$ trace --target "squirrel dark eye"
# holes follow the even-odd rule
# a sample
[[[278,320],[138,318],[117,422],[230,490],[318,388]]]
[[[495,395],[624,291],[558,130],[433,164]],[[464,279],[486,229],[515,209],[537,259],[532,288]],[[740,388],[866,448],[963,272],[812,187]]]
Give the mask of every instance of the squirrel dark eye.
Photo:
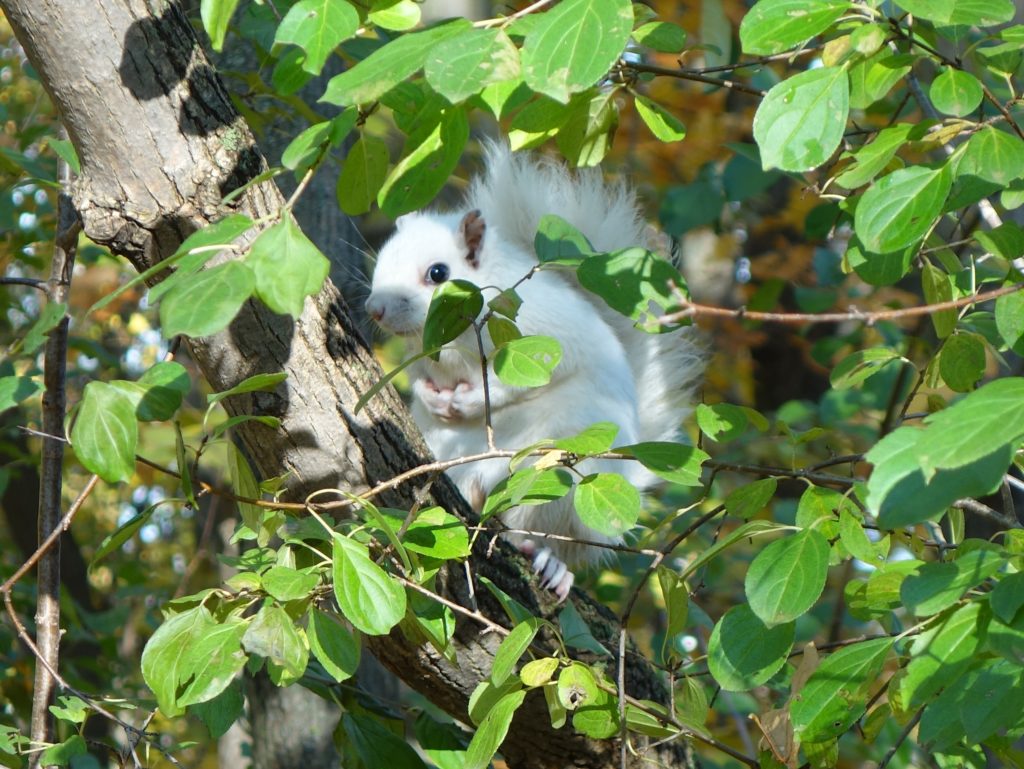
[[[426,274],[426,279],[428,283],[438,285],[443,283],[448,280],[450,273],[448,265],[441,263],[435,263],[428,268]]]

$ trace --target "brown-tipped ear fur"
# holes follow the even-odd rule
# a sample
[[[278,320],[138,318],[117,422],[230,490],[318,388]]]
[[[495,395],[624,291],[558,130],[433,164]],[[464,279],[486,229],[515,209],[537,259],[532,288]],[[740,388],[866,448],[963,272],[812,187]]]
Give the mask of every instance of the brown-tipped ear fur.
[[[478,267],[478,251],[482,245],[486,224],[479,210],[475,209],[466,213],[459,226],[459,230],[466,247],[466,261],[473,267]]]

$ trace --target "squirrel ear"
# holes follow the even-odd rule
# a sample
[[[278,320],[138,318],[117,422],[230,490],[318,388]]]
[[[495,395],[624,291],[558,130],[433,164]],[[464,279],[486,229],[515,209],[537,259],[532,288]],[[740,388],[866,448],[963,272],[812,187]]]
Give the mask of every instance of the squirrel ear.
[[[480,210],[474,209],[465,214],[459,226],[459,232],[467,249],[466,258],[469,264],[475,268],[478,264],[478,252],[482,244],[486,225]]]

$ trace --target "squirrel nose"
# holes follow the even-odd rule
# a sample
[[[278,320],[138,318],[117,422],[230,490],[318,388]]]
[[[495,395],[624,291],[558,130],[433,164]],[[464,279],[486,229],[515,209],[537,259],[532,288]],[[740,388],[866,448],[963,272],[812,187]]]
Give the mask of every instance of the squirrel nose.
[[[370,295],[365,304],[365,310],[375,322],[380,322],[383,318],[385,314],[385,304],[376,297]]]

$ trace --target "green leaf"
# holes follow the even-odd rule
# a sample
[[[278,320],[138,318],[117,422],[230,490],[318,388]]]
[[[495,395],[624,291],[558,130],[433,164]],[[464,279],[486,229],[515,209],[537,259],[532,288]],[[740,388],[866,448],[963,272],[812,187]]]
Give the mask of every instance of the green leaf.
[[[163,336],[168,339],[179,334],[194,337],[208,336],[225,328],[234,318],[240,308],[253,292],[256,278],[247,266],[237,261],[229,261],[189,277],[189,281],[183,281],[167,292],[162,299],[159,312]]]
[[[512,674],[519,660],[529,647],[541,626],[540,619],[531,619],[517,624],[501,643],[495,653],[490,676],[492,683],[496,686],[501,686]]]
[[[979,25],[983,26],[999,24],[1013,19],[1015,9],[1012,0],[900,0],[898,4],[916,17],[929,20],[940,26],[962,25],[967,26]]]
[[[342,166],[337,185],[337,196],[340,207],[346,214],[356,215],[368,212],[386,178],[389,159],[388,147],[382,140],[364,133],[351,147]]]
[[[719,554],[724,550],[737,542],[766,533],[778,531],[782,526],[769,521],[753,520],[744,523],[730,531],[708,548],[704,550],[695,558],[687,563],[680,576],[684,578],[688,577]]]
[[[571,602],[567,602],[564,608],[558,614],[559,631],[565,646],[603,656],[610,656],[610,652],[595,638],[590,628],[579,612]]]
[[[961,710],[961,716],[968,744],[978,744],[999,732],[1009,729],[1019,729],[1024,701],[1024,672],[1021,668],[1020,661],[999,660],[980,671],[967,690]]]
[[[798,46],[826,30],[850,8],[846,0],[816,0],[812,3],[805,0],[759,0],[743,18],[740,27],[740,39],[744,52],[751,55],[768,55],[783,52]]]
[[[279,223],[263,231],[253,244],[245,262],[255,275],[255,294],[274,312],[290,315],[296,319],[302,314],[305,298],[316,294],[321,288],[329,270],[329,261],[303,233],[289,216],[285,216]]]
[[[592,739],[609,739],[620,732],[617,700],[603,690],[598,690],[594,701],[580,706],[573,711],[572,726],[579,733]]]
[[[340,106],[363,105],[377,100],[397,85],[411,76],[422,67],[433,49],[443,41],[471,27],[466,19],[454,19],[430,28],[405,34],[378,49],[350,69],[332,78],[329,82],[321,101]]]
[[[632,37],[638,44],[656,51],[664,53],[680,53],[686,45],[687,35],[686,31],[677,25],[669,22],[661,21],[653,21],[642,25],[633,31]]]
[[[953,613],[942,616],[923,632],[916,636],[910,648],[910,661],[905,670],[905,674],[899,681],[901,702],[907,709],[916,709],[969,668],[975,660],[981,638],[988,621],[987,613],[982,615],[982,603],[973,602],[961,607]]]
[[[996,619],[990,622],[985,638],[988,649],[1018,666],[1024,665],[1024,615],[1019,615],[1007,623]]]
[[[231,684],[213,699],[189,706],[189,712],[199,718],[207,728],[212,739],[218,739],[223,736],[238,719],[243,715],[245,702],[240,685],[237,681]]]
[[[999,580],[990,595],[990,605],[996,617],[1008,624],[1012,622],[1022,606],[1024,606],[1024,572],[1016,572],[1004,576]]]
[[[1005,222],[990,231],[979,230],[972,233],[977,242],[989,252],[1010,262],[1024,254],[1024,230],[1014,222]]]
[[[795,636],[795,624],[791,622],[770,627],[764,624],[746,604],[738,604],[728,611],[715,625],[708,643],[708,664],[711,674],[721,687],[728,691],[744,691],[765,683],[785,664]]]
[[[499,348],[508,342],[522,337],[521,333],[514,322],[505,317],[502,317],[497,314],[493,314],[487,318],[486,325],[488,335],[495,348]],[[488,302],[489,309],[494,309],[495,304],[494,299]]]
[[[433,88],[454,104],[480,92],[488,84],[516,79],[520,73],[519,52],[505,32],[498,28],[487,29],[471,28],[441,42],[427,57],[424,73],[427,81]]]
[[[207,395],[207,402],[211,405],[218,403],[228,397],[256,391],[269,391],[275,389],[277,385],[286,380],[287,372],[275,372],[253,375],[248,377],[238,384],[224,391]]]
[[[791,710],[795,734],[803,742],[820,742],[838,737],[848,730],[865,712],[871,685],[875,683],[893,643],[891,638],[878,638],[843,648],[828,656],[813,673],[792,703]]]
[[[280,57],[275,65],[271,75],[271,84],[278,93],[286,96],[294,94],[312,80],[313,75],[301,68],[305,61],[305,54],[300,48],[294,47],[286,50]]]
[[[417,743],[438,769],[463,769],[465,748],[469,741],[469,736],[453,723],[441,723],[422,710],[417,716],[414,723],[414,730]]]
[[[973,176],[1000,186],[1006,186],[1012,181],[1024,176],[1024,141],[1015,135],[991,126],[985,126],[970,138],[964,148],[962,157],[956,168],[957,177]]]
[[[524,685],[531,688],[544,685],[550,681],[559,664],[559,660],[554,657],[547,657],[531,661],[523,665],[520,671],[520,679]]]
[[[611,147],[611,141],[618,123],[618,109],[615,91],[595,88],[575,96],[571,99],[564,123],[555,135],[555,140],[559,150],[572,165],[579,167],[591,167],[600,164],[605,158]]]
[[[349,108],[333,119],[316,123],[303,131],[289,143],[282,154],[281,162],[284,167],[302,174],[320,160],[328,148],[340,144],[351,131],[359,117],[358,112]]]
[[[505,695],[488,711],[467,748],[464,769],[486,769],[506,736],[515,712],[524,701],[526,690],[518,690]]]
[[[675,310],[678,289],[686,287],[685,280],[673,265],[642,248],[630,248],[609,254],[599,254],[585,258],[577,270],[578,281],[584,288],[601,297],[611,308],[635,321],[649,331],[655,332],[672,331],[676,326],[662,325],[651,317],[651,304],[665,311]]]
[[[574,661],[561,671],[557,684],[557,691],[559,700],[564,708],[571,711],[575,710],[583,706],[597,703],[600,695],[600,689],[594,671],[583,663]]]
[[[208,261],[224,250],[218,246],[226,247],[236,240],[254,224],[248,217],[238,214],[232,214],[193,233],[179,246],[175,253],[134,278],[126,284],[92,306],[89,311],[91,313],[103,307],[121,292],[136,282],[139,282],[174,265],[175,270],[158,284],[149,289],[148,300],[155,305],[168,292],[181,284],[189,282],[190,276],[196,273]]]
[[[61,742],[52,745],[44,750],[39,760],[39,766],[69,766],[75,757],[88,755],[88,748],[85,738],[79,734],[75,734]]]
[[[917,127],[908,123],[900,123],[881,130],[872,141],[853,152],[852,156],[856,162],[837,177],[836,182],[847,189],[856,189],[871,181],[888,166],[892,159],[908,140]]]
[[[878,347],[858,351],[847,356],[834,368],[830,376],[830,382],[833,388],[840,390],[849,389],[859,385],[882,370],[890,363],[897,360],[906,362],[905,358],[889,348]]]
[[[247,651],[265,658],[270,679],[276,686],[287,686],[298,680],[304,674],[308,661],[309,651],[293,620],[283,608],[269,603],[264,605],[251,621],[242,638],[242,644]]]
[[[358,667],[361,654],[358,639],[339,621],[333,615],[310,607],[306,632],[311,651],[330,676],[340,683],[354,675]]]
[[[607,536],[618,537],[636,525],[641,505],[640,492],[622,476],[615,473],[599,473],[585,477],[576,487],[574,499],[577,514],[586,526]]]
[[[54,330],[67,315],[67,303],[48,302],[41,311],[39,316],[25,333],[21,346],[21,353],[27,355],[33,354],[44,345],[50,333]]]
[[[59,157],[63,160],[76,175],[81,175],[81,167],[77,152],[72,142],[68,140],[64,140],[53,137],[49,137],[45,142],[54,152]]]
[[[418,512],[415,518],[405,532],[402,543],[408,550],[437,559],[447,560],[467,557],[470,553],[469,534],[464,523],[456,517],[439,507],[429,507]],[[388,515],[385,519],[395,532],[399,531],[408,513],[400,510],[398,518]]]
[[[44,387],[42,383],[31,377],[17,376],[5,376],[0,378],[0,413],[24,401],[37,395],[43,391]]]
[[[444,112],[439,122],[417,147],[410,152],[395,166],[378,193],[378,203],[382,211],[392,219],[404,213],[421,208],[430,203],[442,187],[458,163],[469,136],[469,124],[465,110],[452,107]]]
[[[685,125],[667,110],[650,99],[637,94],[635,98],[635,103],[638,114],[654,136],[663,142],[670,142],[679,141],[685,138],[686,132]]]
[[[855,212],[854,225],[857,235],[866,250],[877,253],[893,252],[906,247],[919,240],[930,230],[940,213],[951,186],[951,175],[947,164],[938,169],[917,166],[892,172],[874,184],[862,197]]]
[[[763,510],[771,501],[775,494],[777,487],[777,480],[773,478],[764,478],[739,487],[728,494],[724,501],[725,508],[729,514],[742,519],[749,519]]]
[[[560,343],[553,337],[536,335],[509,340],[496,351],[494,362],[494,370],[498,377],[504,384],[515,387],[539,387],[549,383],[553,372],[562,358],[562,349]]]
[[[89,565],[90,570],[101,560],[111,553],[117,550],[148,522],[155,510],[162,505],[175,502],[180,500],[166,499],[149,506],[141,512],[122,524],[112,533],[104,538],[94,553]]]
[[[534,241],[534,248],[540,263],[555,262],[566,263],[578,266],[583,260],[595,254],[594,248],[583,234],[564,219],[554,214],[547,214],[541,218]]]
[[[180,406],[191,385],[186,369],[180,364],[174,361],[160,361],[149,369],[135,382],[116,380],[109,384],[128,397],[134,406],[136,417],[141,421],[165,421],[172,418]]]
[[[855,237],[851,241],[844,258],[845,263],[860,277],[866,282],[875,286],[887,286],[896,283],[909,272],[911,263],[917,252],[916,246],[884,254],[877,254],[866,251]]]
[[[994,491],[1002,481],[1012,457],[1012,448],[1005,445],[994,450],[988,455],[969,460],[967,465],[937,472],[925,468],[925,460],[932,444],[943,437],[939,433],[905,425],[887,436],[868,452],[866,459],[875,466],[868,482],[867,506],[879,519],[879,525],[886,529],[911,525],[938,517],[957,499],[982,496]]]
[[[483,308],[483,298],[479,288],[467,281],[456,279],[441,284],[435,291],[427,312],[423,334],[423,350],[437,350],[458,337],[472,325]],[[438,355],[431,356],[436,360]]]
[[[58,697],[58,705],[50,705],[48,709],[57,719],[71,723],[78,724],[83,724],[91,711],[91,708],[87,702],[76,696],[70,695],[62,695]]]
[[[702,486],[701,471],[703,463],[711,457],[701,449],[677,443],[667,442],[646,442],[618,448],[618,452],[633,456],[646,468],[662,479],[685,486]]]
[[[949,301],[953,298],[953,289],[949,277],[946,273],[929,262],[926,262],[923,267],[921,276],[923,293],[928,304],[937,304]],[[932,311],[930,315],[937,335],[940,339],[944,339],[954,332],[957,322],[957,311],[953,309]]]
[[[699,404],[696,409],[696,416],[698,425],[703,433],[716,442],[727,442],[739,436],[746,430],[748,423],[747,413],[743,408],[730,404],[723,403],[719,404]]]
[[[883,48],[867,58],[853,63],[849,70],[851,89],[850,104],[853,109],[867,109],[885,97],[911,70],[918,57],[913,54],[898,54],[887,48]]]
[[[965,553],[954,561],[942,563],[925,563],[913,574],[908,575],[903,581],[900,592],[901,599],[908,610],[920,618],[939,613],[957,602],[966,591],[980,584],[996,573],[1005,564],[1005,559],[995,552],[987,549],[977,549]]]
[[[274,39],[274,44],[295,44],[304,50],[306,54],[302,69],[313,75],[319,75],[332,51],[343,41],[355,34],[360,24],[359,16],[355,8],[345,0],[300,0],[290,8],[278,27]]]
[[[660,589],[663,597],[667,619],[661,653],[666,660],[672,657],[681,658],[681,654],[674,645],[675,639],[687,631],[689,615],[689,588],[677,572],[664,566],[658,566],[656,573]]]
[[[486,499],[481,516],[484,520],[518,505],[538,505],[561,499],[573,488],[572,480],[567,471],[556,468],[550,468],[543,470],[531,466],[517,471],[498,483]]]
[[[231,18],[240,0],[201,0],[200,11],[203,24],[210,38],[213,49],[218,52],[222,51],[223,44]]]
[[[263,586],[270,595],[277,600],[283,602],[305,598],[312,592],[319,582],[318,574],[301,571],[285,566],[275,565],[260,575]]]
[[[1018,292],[999,297],[996,301],[995,310],[995,320],[998,331],[1008,347],[1019,355],[1024,355],[1024,292]]]
[[[759,553],[749,567],[745,580],[745,590],[751,610],[769,627],[792,621],[810,609],[821,595],[827,575],[829,556],[829,544],[825,536],[815,529],[806,529],[788,537],[772,542]]]
[[[961,332],[954,335],[947,340],[941,351],[939,362],[939,372],[944,382],[955,392],[969,392],[984,376],[986,364],[985,346],[982,336],[975,334]]]
[[[246,657],[241,647],[241,640],[248,623],[233,615],[222,622],[216,621],[207,608],[200,604],[165,621],[147,642],[141,658],[141,668],[146,683],[154,693],[161,711],[169,718],[182,714],[186,706],[210,700],[222,692],[246,663]]]
[[[421,16],[420,3],[416,0],[386,0],[382,3],[373,3],[367,18],[376,26],[385,29],[397,31],[403,31],[411,29],[420,23]]]
[[[984,96],[982,85],[973,75],[968,72],[951,67],[947,67],[932,81],[929,91],[929,97],[934,105],[940,112],[957,117],[966,116],[978,108]]]
[[[762,163],[765,170],[773,168],[798,172],[809,171],[826,162],[838,146],[845,128],[849,105],[849,82],[846,71],[841,67],[822,67],[803,72],[772,87],[757,109],[753,125],[754,135],[761,152]]]
[[[406,596],[403,587],[369,558],[366,547],[340,535],[334,534],[333,567],[334,593],[344,617],[357,628],[370,635],[384,635],[404,617],[406,605]]]
[[[540,16],[527,35],[521,52],[524,80],[534,91],[548,95],[561,102],[567,102],[571,94],[587,89],[602,79],[622,53],[632,31],[633,13],[630,0],[565,0]]]
[[[357,755],[363,767],[395,767],[395,769],[427,769],[425,765],[410,744],[384,725],[380,719],[358,712],[346,712],[341,719],[340,727],[335,733],[335,739],[342,743],[338,746],[344,756],[351,756],[353,752]],[[343,734],[348,740],[351,746],[345,744],[343,739],[339,739],[339,733]]]
[[[71,442],[78,460],[88,469],[110,483],[116,483],[128,479],[135,471],[135,454],[138,438],[138,426],[134,403],[117,388],[99,381],[92,381],[86,385],[71,434]]]
[[[1024,378],[1008,377],[988,383],[950,407],[925,419],[928,440],[921,445],[921,468],[927,474],[936,469],[960,467],[992,454],[994,448],[1002,446],[1016,446],[1024,436]]]

